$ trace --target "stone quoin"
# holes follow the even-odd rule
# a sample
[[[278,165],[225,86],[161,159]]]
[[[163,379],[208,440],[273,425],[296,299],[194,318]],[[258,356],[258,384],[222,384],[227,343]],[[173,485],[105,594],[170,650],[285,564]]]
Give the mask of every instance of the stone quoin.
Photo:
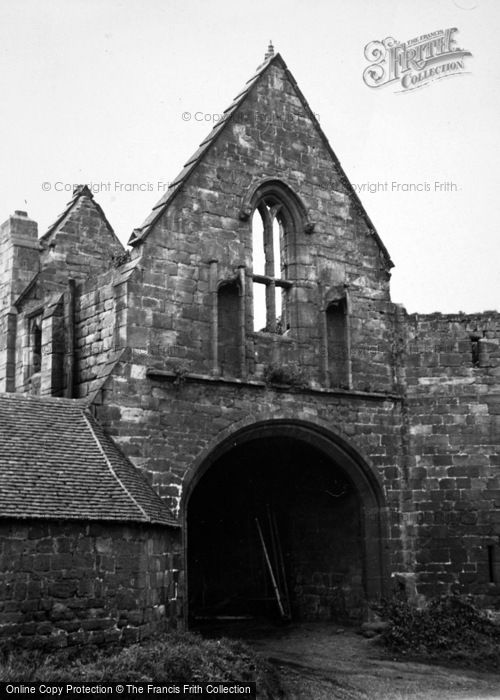
[[[142,224],[134,229],[125,251],[87,185],[77,187],[65,210],[41,238],[26,212],[16,211],[0,228],[0,640],[39,648],[135,640],[175,627],[192,626],[222,617],[360,621],[372,602],[398,588],[418,603],[442,593],[468,593],[483,607],[500,608],[500,313],[410,315],[390,298],[390,256],[282,57],[270,45],[265,59]]]

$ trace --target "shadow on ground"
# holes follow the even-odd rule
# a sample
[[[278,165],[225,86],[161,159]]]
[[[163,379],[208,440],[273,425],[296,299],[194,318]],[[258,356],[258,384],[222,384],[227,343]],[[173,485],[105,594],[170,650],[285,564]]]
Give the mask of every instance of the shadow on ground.
[[[500,700],[500,675],[465,669],[459,669],[395,660],[375,641],[366,639],[356,634],[354,629],[342,627],[334,624],[313,623],[275,627],[253,623],[220,626],[210,630],[209,635],[239,637],[272,662],[280,672],[287,700],[469,700],[486,698]]]

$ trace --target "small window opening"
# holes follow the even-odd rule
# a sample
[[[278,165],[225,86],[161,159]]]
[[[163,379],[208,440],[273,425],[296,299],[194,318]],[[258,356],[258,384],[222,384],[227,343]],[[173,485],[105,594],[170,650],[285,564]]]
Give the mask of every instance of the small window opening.
[[[240,360],[240,296],[238,284],[234,281],[220,286],[217,293],[218,299],[217,305],[218,313],[218,355],[220,371],[222,375],[231,376],[237,376],[241,373]]]
[[[252,220],[252,231],[253,253],[253,270],[254,274],[265,275],[265,265],[266,259],[264,243],[264,231],[263,220],[258,210],[256,208]]]
[[[491,544],[487,546],[488,556],[489,583],[498,583],[500,580],[500,562],[499,549],[498,545]]]
[[[266,288],[263,284],[253,281],[253,293],[254,323],[254,331],[262,331],[266,329],[267,322],[266,299]]]
[[[326,310],[327,338],[328,367],[329,381],[331,387],[340,387],[345,388],[348,384],[348,362],[347,339],[346,310],[346,306],[345,299],[340,299],[331,303]]]
[[[273,262],[274,268],[272,274],[273,277],[278,278],[282,277],[282,270],[283,266],[282,263],[282,236],[283,228],[277,218],[273,218],[273,233],[272,237],[273,249]]]
[[[33,374],[40,372],[41,368],[42,346],[42,316],[41,314],[30,319],[29,330],[30,363],[30,373]]]
[[[472,364],[475,368],[480,366],[480,336],[476,335],[472,335],[470,338],[471,342],[471,346]]]

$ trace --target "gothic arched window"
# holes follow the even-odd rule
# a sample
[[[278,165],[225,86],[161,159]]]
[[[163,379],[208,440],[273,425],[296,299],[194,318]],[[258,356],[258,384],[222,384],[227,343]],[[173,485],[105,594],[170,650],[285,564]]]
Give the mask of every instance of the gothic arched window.
[[[283,333],[290,328],[289,311],[287,301],[287,291],[292,284],[288,279],[288,261],[290,256],[292,219],[284,202],[276,194],[267,194],[260,198],[255,208],[252,219],[253,271],[254,331],[264,331],[274,333]]]

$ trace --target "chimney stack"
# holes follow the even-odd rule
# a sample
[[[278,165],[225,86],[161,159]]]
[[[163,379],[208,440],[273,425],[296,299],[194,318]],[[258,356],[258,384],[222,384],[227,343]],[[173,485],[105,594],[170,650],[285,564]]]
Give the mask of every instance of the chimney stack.
[[[18,297],[39,270],[39,248],[37,223],[28,217],[27,212],[17,209],[0,227],[0,391],[13,391],[16,326],[16,312],[12,305]]]

